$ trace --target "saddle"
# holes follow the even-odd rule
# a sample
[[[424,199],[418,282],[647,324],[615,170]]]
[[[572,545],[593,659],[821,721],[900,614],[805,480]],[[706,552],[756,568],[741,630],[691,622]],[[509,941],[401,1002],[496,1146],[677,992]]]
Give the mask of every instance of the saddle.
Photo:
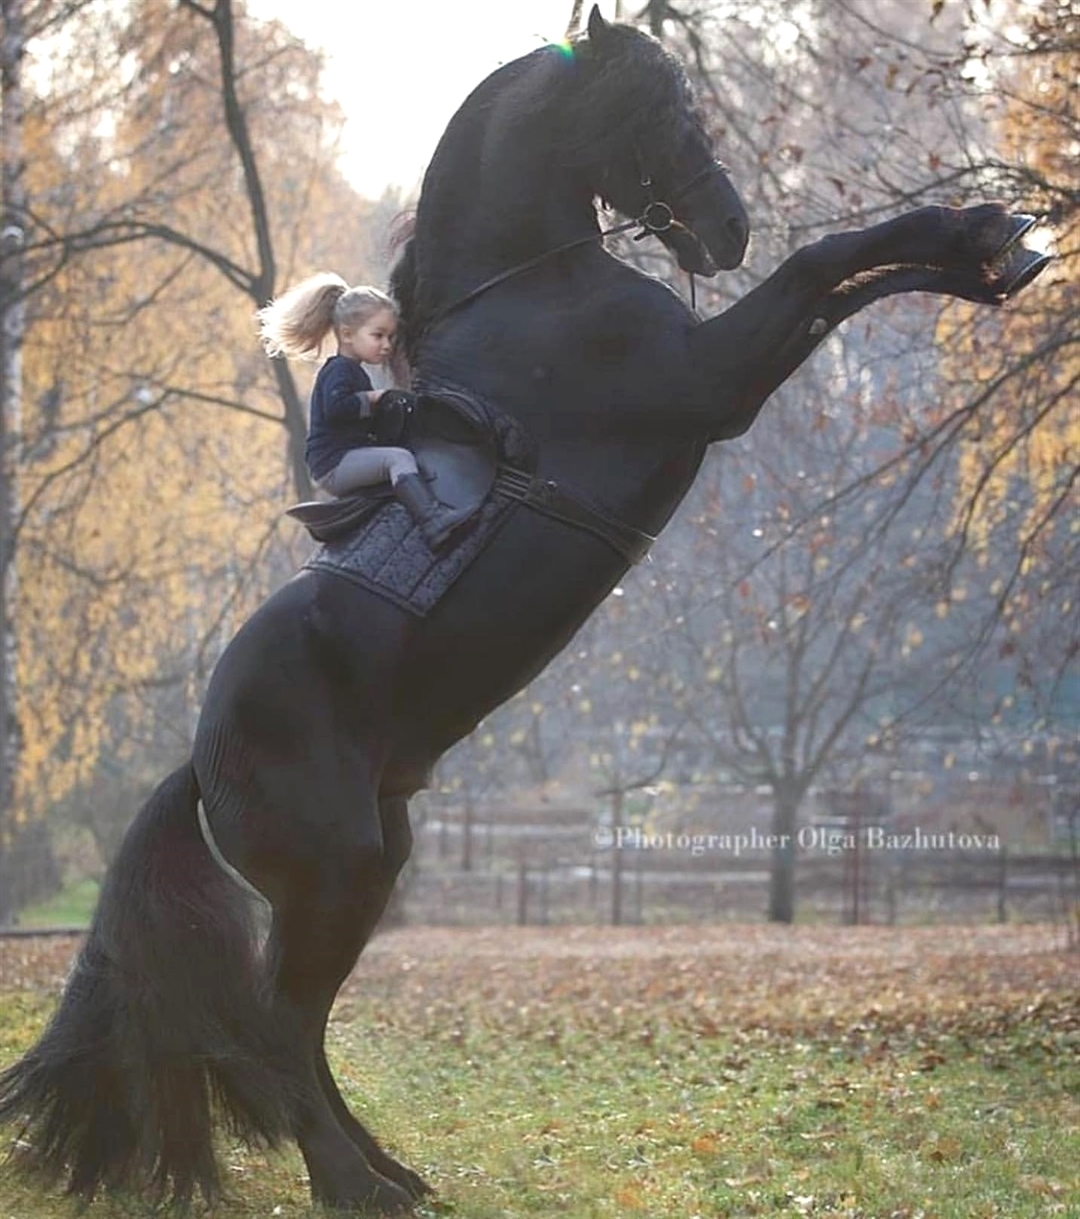
[[[478,509],[494,486],[498,461],[496,436],[466,399],[389,392],[380,404],[379,444],[407,446],[415,455],[422,475],[427,479],[436,498],[450,507]],[[288,509],[286,514],[301,522],[316,541],[325,543],[345,537],[362,526],[394,493],[386,483],[338,499],[303,502]]]
[[[608,514],[577,489],[534,475],[536,456],[533,445],[519,424],[504,412],[466,392],[441,385],[432,392],[398,395],[380,430],[379,443],[402,444],[412,450],[437,499],[453,508],[470,507],[475,513],[493,502],[505,506],[520,503],[539,513],[599,537],[634,565],[643,559],[656,538]],[[337,500],[304,502],[287,510],[321,544],[338,543],[365,528],[394,497],[391,487],[382,485]]]

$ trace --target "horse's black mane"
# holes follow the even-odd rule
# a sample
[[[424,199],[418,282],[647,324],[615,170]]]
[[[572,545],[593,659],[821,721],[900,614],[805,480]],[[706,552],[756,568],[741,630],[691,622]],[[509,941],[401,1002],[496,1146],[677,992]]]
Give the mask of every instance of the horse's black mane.
[[[433,313],[437,285],[433,254],[443,237],[444,218],[435,212],[437,198],[446,212],[475,205],[472,187],[481,150],[479,145],[496,101],[502,106],[509,126],[528,119],[531,145],[535,148],[538,133],[546,144],[547,163],[587,172],[596,195],[606,200],[605,184],[609,167],[649,156],[650,148],[663,146],[680,118],[702,123],[689,80],[681,64],[652,37],[627,25],[605,25],[603,46],[598,48],[584,34],[567,46],[548,45],[502,68],[477,87],[451,121],[425,175],[413,237],[405,244],[391,275],[390,288],[399,308],[406,355],[413,360],[418,341]],[[455,200],[454,178],[469,183],[459,202]]]

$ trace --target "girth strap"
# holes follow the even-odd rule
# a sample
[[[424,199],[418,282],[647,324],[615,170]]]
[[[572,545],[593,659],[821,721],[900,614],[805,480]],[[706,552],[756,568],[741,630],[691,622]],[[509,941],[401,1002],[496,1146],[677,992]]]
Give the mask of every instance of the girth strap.
[[[515,500],[550,518],[587,531],[602,539],[632,564],[638,564],[647,554],[656,537],[603,513],[585,502],[553,480],[540,478],[509,466],[498,466],[493,491]]]

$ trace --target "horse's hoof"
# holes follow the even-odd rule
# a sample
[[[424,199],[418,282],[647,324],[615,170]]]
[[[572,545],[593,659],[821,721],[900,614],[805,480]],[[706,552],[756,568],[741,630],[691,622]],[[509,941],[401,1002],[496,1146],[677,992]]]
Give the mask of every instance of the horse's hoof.
[[[1017,245],[1021,240],[1038,222],[1039,218],[1034,215],[1026,213],[1016,213],[1008,216],[1005,238],[993,257],[991,261],[998,262],[1004,259]]]
[[[407,1190],[378,1173],[370,1172],[351,1186],[341,1183],[333,1187],[318,1188],[312,1183],[312,1200],[320,1204],[328,1211],[345,1215],[402,1217],[414,1215],[413,1204],[415,1200]]]
[[[1005,298],[1012,297],[1028,286],[1049,264],[1052,260],[1050,256],[1022,247],[1014,249],[1012,254],[995,275],[995,286],[999,294]]]
[[[404,1186],[414,1199],[418,1201],[426,1197],[433,1197],[436,1191],[434,1187],[412,1170],[409,1170],[409,1180]]]
[[[406,1191],[415,1202],[435,1194],[435,1189],[418,1173],[402,1164],[398,1163],[392,1172],[383,1167],[380,1171],[389,1179]]]

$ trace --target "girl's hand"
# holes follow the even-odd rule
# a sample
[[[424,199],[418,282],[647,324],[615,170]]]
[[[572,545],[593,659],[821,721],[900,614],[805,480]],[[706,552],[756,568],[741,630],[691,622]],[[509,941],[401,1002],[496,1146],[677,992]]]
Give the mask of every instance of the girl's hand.
[[[371,407],[374,408],[379,402],[382,397],[386,392],[387,391],[384,389],[368,391],[368,400]]]

